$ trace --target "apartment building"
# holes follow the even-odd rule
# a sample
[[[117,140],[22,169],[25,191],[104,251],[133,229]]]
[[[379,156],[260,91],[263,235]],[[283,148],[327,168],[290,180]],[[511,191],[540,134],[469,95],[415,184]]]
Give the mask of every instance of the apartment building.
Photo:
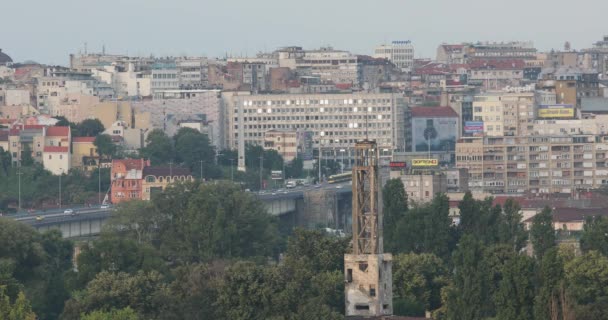
[[[390,158],[393,151],[403,151],[405,147],[405,117],[406,105],[403,97],[396,94],[356,93],[347,94],[288,94],[266,95],[236,95],[225,97],[227,126],[227,143],[230,148],[244,148],[245,143],[263,146],[266,132],[274,130],[305,131],[311,132],[315,150],[321,149],[324,157],[341,157],[340,150],[345,148],[347,157],[352,158],[354,143],[365,139],[375,140],[381,149],[380,156]]]
[[[411,41],[392,41],[391,44],[386,45],[382,45],[375,48],[373,58],[383,58],[388,60],[395,64],[400,70],[405,71],[409,71],[413,68],[414,52],[414,48]]]
[[[499,92],[490,92],[480,95],[474,96],[473,107],[473,121],[482,121],[484,124],[484,134],[488,136],[510,136],[525,135],[532,131],[532,123],[535,117],[534,104],[534,92],[528,92],[512,93],[501,91]]]
[[[534,136],[490,137],[463,138],[456,144],[456,167],[468,169],[470,174],[469,181],[469,186],[477,190],[494,193],[527,193],[538,194],[561,193],[569,194],[580,189],[593,189],[608,184],[608,137],[591,135],[558,135],[556,136]]]

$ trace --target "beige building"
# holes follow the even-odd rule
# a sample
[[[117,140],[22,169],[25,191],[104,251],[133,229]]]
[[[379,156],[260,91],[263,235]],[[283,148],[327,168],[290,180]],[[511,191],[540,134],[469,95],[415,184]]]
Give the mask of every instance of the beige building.
[[[264,149],[269,150],[274,150],[278,152],[283,158],[285,162],[289,162],[293,160],[297,157],[297,133],[294,131],[289,131],[271,130],[264,133]]]
[[[375,140],[381,150],[380,157],[388,161],[394,151],[405,151],[405,117],[406,105],[403,97],[396,94],[351,93],[349,94],[292,94],[231,96],[227,99],[226,114],[228,139],[228,146],[235,149],[242,148],[244,153],[244,145],[251,144],[263,146],[266,132],[273,130],[302,131],[310,131],[315,151],[321,149],[323,158],[341,159],[340,150],[345,149],[345,159],[352,159],[354,143],[365,139]]]
[[[561,193],[570,194],[577,190],[595,189],[608,184],[608,138],[604,136],[586,135],[559,135],[555,136],[528,136],[463,138],[456,144],[456,166],[460,168],[467,168],[470,174],[469,181],[469,186],[474,189],[494,193],[527,193],[538,194]]]
[[[67,174],[67,173],[71,167],[71,155],[70,157],[69,147],[65,146],[45,146],[43,154],[43,165],[46,170],[50,171],[53,175]]]
[[[532,131],[533,128],[532,123],[534,119],[534,92],[511,93],[502,91],[500,92],[491,92],[481,95],[475,96],[473,103],[473,121],[483,121],[484,125],[484,134],[487,136],[504,136],[525,135]]]
[[[445,174],[440,172],[425,171],[415,172],[409,172],[402,174],[396,171],[391,171],[390,178],[398,178],[402,180],[405,190],[409,200],[415,203],[422,203],[429,202],[432,200],[436,193],[443,193],[447,192],[447,178]]]
[[[94,145],[95,137],[74,137],[72,140],[72,146],[71,165],[72,167],[82,169],[86,171],[96,168],[99,160],[99,156],[97,152],[97,147]]]
[[[163,191],[168,186],[172,183],[190,181],[194,181],[194,178],[188,169],[184,168],[154,167],[147,166],[143,168],[142,193],[142,200],[149,201],[154,195]]]

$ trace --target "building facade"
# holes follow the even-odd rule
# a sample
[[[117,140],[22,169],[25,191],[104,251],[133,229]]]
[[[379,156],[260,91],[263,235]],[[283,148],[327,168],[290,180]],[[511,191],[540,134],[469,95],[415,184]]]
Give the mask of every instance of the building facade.
[[[414,48],[411,41],[393,41],[388,45],[382,45],[375,48],[374,53],[374,58],[383,58],[388,60],[395,64],[402,71],[406,72],[411,70],[413,66],[414,54]]]
[[[352,159],[354,143],[365,139],[375,140],[381,149],[380,157],[387,159],[391,157],[393,151],[400,151],[405,149],[404,121],[406,105],[402,96],[394,94],[351,93],[353,94],[288,94],[266,95],[236,95],[227,100],[226,112],[228,140],[229,147],[237,149],[247,144],[251,144],[263,146],[266,132],[274,130],[303,131],[311,132],[315,150],[321,150],[322,157],[341,158],[340,149],[346,149],[346,158]]]
[[[450,152],[454,151],[455,144],[460,135],[460,120],[458,114],[450,107],[411,107],[411,135],[413,151],[418,152],[429,151],[439,151]]]
[[[463,138],[456,144],[456,167],[468,169],[470,175],[469,180],[469,187],[486,192],[514,194],[519,193],[544,194],[555,193],[564,193],[569,194],[582,189],[595,189],[608,184],[608,138],[604,136],[586,135],[559,135],[555,136],[526,136]]]
[[[155,167],[147,166],[143,168],[142,191],[142,196],[141,200],[149,201],[157,194],[166,189],[170,184],[179,182],[194,181],[194,178],[189,169],[183,168],[161,167]]]
[[[282,156],[285,162],[289,162],[295,159],[298,153],[298,135],[296,131],[290,131],[272,130],[265,132],[264,140],[264,149],[269,150],[274,150]]]

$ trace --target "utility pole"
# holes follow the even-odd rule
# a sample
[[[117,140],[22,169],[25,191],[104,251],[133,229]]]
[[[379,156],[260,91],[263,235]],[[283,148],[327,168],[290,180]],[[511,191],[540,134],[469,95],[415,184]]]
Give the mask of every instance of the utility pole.
[[[321,147],[321,139],[319,139],[318,157],[318,181],[319,185],[322,181],[321,182],[322,177],[321,170],[322,152]]]
[[[200,160],[200,180],[203,181],[203,160]]]
[[[100,164],[98,161],[98,202],[100,206],[101,204],[101,171]]]
[[[231,180],[232,181],[234,181],[233,176],[233,165],[234,167],[233,163],[235,159],[231,158],[230,160],[229,158],[230,164]]]
[[[19,165],[18,170],[18,174],[17,172],[18,178],[18,212],[22,211],[21,210],[21,177],[22,173]]]
[[[61,177],[63,173],[62,168],[60,168],[59,183],[59,207],[61,210],[62,204],[62,200],[61,187],[62,189]]]
[[[263,190],[263,154],[259,157],[260,159],[260,190]]]

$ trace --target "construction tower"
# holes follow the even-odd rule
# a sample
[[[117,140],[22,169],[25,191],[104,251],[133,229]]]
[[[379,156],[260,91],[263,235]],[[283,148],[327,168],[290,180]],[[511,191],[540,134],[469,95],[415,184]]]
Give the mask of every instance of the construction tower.
[[[346,316],[369,317],[392,315],[393,306],[392,301],[392,254],[383,252],[383,226],[382,211],[380,206],[381,192],[378,173],[378,150],[375,142],[366,140],[355,144],[355,162],[352,170],[352,192],[353,196],[352,211],[352,254],[345,254],[345,294]]]

